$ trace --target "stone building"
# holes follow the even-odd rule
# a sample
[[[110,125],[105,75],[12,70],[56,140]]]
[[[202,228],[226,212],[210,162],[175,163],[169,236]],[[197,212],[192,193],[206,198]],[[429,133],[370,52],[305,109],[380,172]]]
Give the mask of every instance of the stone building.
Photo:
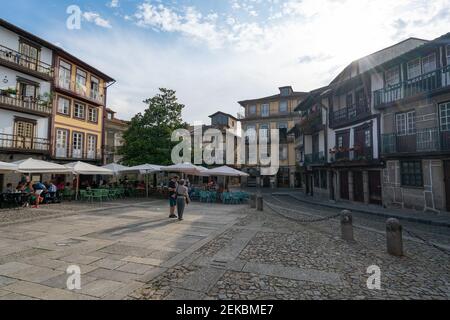
[[[122,160],[123,156],[121,156],[119,152],[119,148],[124,145],[123,136],[124,132],[128,129],[129,122],[116,118],[116,112],[109,108],[106,108],[106,116],[104,121],[105,125],[104,133],[105,137],[104,160],[105,164],[118,163]]]

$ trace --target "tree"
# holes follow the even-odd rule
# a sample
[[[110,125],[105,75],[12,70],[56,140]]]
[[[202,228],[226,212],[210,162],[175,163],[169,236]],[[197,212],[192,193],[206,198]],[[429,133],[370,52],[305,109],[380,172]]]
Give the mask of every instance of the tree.
[[[176,92],[170,89],[160,88],[158,94],[153,97],[144,101],[149,107],[142,113],[138,113],[131,121],[129,128],[124,134],[124,146],[120,148],[120,153],[124,156],[122,162],[126,165],[133,166],[146,163],[163,165],[167,165],[171,164],[171,150],[177,143],[171,142],[171,135],[174,130],[182,128],[187,128],[187,124],[182,121],[182,111],[185,106],[179,103],[176,97]]]

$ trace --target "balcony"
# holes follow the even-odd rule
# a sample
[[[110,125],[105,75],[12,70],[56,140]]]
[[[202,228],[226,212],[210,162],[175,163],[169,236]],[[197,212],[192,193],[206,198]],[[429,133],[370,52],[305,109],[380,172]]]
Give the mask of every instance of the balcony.
[[[334,127],[345,125],[363,119],[371,114],[369,103],[370,102],[366,99],[352,105],[336,111],[331,114],[331,126]]]
[[[102,160],[102,153],[100,149],[89,151],[68,149],[66,148],[57,148],[55,154],[55,159],[61,160],[80,161],[98,161]]]
[[[99,91],[88,90],[88,87],[79,83],[75,81],[70,81],[66,79],[62,78],[58,78],[55,82],[55,87],[67,93],[71,93],[75,95],[89,103],[94,103],[98,105],[103,105],[103,95],[101,95]]]
[[[415,134],[401,135],[393,133],[382,135],[382,152],[384,155],[395,154],[430,153],[450,152],[450,131],[442,131],[438,128],[428,128],[416,130]]]
[[[322,112],[314,112],[304,117],[300,120],[299,125],[303,134],[308,135],[310,135],[317,132],[321,130],[323,130],[324,126],[323,125]]]
[[[360,162],[363,161],[369,161],[373,160],[373,147],[366,147],[362,148],[358,146],[351,148],[346,148],[334,149],[330,150],[330,157],[332,163],[347,162],[356,161]]]
[[[305,156],[304,163],[306,166],[313,165],[317,165],[324,164],[326,160],[325,159],[325,153],[323,152],[315,152],[317,153],[307,154]]]
[[[50,144],[48,139],[38,138],[31,138],[15,135],[0,133],[0,150],[12,151],[16,152],[39,153],[48,153]]]
[[[422,94],[429,94],[436,93],[445,88],[448,89],[450,86],[450,66],[439,69],[399,83],[395,85],[384,88],[374,92],[374,103],[375,107],[381,107],[398,101],[404,99],[410,98]]]
[[[44,116],[48,116],[52,114],[52,107],[51,102],[37,99],[30,97],[25,97],[13,94],[9,94],[5,91],[0,91],[0,107],[14,111],[17,111],[27,113],[36,114]]]
[[[242,114],[238,114],[238,119],[243,121],[258,120],[271,119],[284,118],[288,118],[297,117],[300,115],[296,112],[278,112],[274,113],[271,113],[267,115],[261,115],[261,113],[247,114],[246,115]]]
[[[1,45],[0,46],[0,63],[15,70],[30,73],[39,78],[45,80],[51,80],[53,76],[53,70],[52,66],[36,59],[23,54],[19,52]]]

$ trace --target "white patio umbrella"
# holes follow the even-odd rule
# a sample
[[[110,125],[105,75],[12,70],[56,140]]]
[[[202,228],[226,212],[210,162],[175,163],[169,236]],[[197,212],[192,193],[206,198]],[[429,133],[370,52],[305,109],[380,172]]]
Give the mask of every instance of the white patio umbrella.
[[[144,164],[138,166],[130,167],[122,171],[123,172],[137,172],[140,174],[144,175],[146,180],[146,193],[147,197],[149,196],[148,179],[148,174],[157,173],[155,172],[160,172],[162,167],[158,165],[148,164]]]
[[[1,162],[0,163],[0,173],[5,173],[12,172],[17,170],[17,165],[11,163]]]
[[[245,177],[249,176],[248,174],[230,167],[226,166],[222,166],[222,167],[211,169],[207,172],[212,176],[218,176],[237,177]]]
[[[82,175],[114,175],[113,171],[108,169],[92,165],[87,163],[82,162],[78,161],[80,162],[75,162],[64,165],[68,168],[77,176],[76,195],[76,199],[78,199],[79,184],[80,182],[79,176]]]
[[[21,160],[13,163],[12,164],[17,166],[17,171],[23,173],[31,174],[36,173],[43,173],[58,174],[71,173],[72,171],[71,169],[61,165],[54,163],[30,158],[25,160]]]
[[[176,164],[171,166],[163,167],[162,166],[161,171],[182,173],[190,175],[197,175],[206,174],[208,169],[198,166],[194,165],[191,163],[179,163],[181,164]]]
[[[114,174],[114,175],[118,175],[122,173],[126,170],[130,168],[116,163],[112,163],[107,165],[106,165],[101,168],[103,168],[111,170]]]
[[[226,166],[222,166],[222,167],[211,169],[209,170],[209,174],[212,176],[220,176],[224,177],[226,186],[229,184],[229,177],[245,177],[249,176],[248,174],[230,167]]]

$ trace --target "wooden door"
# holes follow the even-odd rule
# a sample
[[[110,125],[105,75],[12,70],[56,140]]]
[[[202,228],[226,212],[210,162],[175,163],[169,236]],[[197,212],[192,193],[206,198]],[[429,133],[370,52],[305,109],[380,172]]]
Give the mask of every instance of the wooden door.
[[[363,173],[360,171],[354,171],[353,174],[353,187],[354,201],[359,202],[364,202],[364,190],[363,177]]]
[[[446,208],[450,213],[450,160],[444,162],[444,181],[445,185],[446,203]]]
[[[382,195],[381,176],[381,172],[379,171],[369,171],[369,201],[371,204],[382,205]]]
[[[348,175],[348,171],[342,171],[338,174],[340,174],[340,198],[342,199],[349,200],[349,190]]]

